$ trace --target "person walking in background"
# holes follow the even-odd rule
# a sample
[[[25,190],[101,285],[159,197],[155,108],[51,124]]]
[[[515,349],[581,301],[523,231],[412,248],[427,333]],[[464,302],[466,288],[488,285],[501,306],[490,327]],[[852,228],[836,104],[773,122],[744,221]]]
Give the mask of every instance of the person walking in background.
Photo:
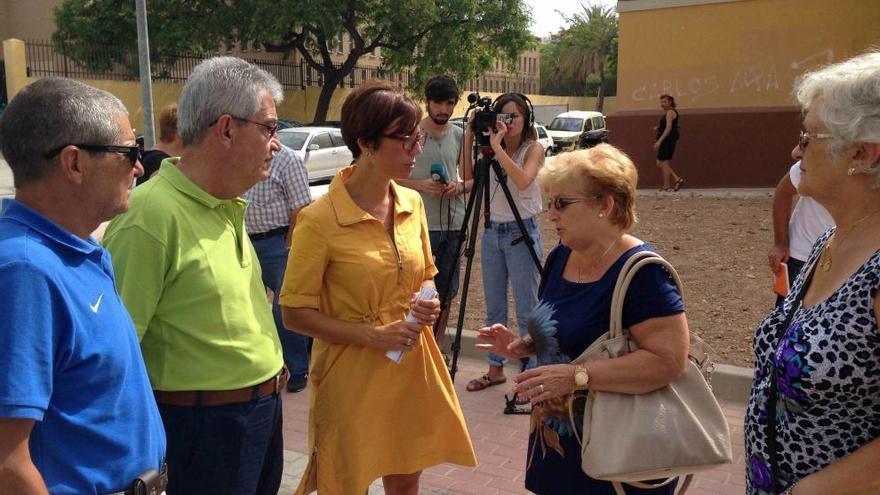
[[[152,149],[142,153],[142,163],[144,167],[144,174],[137,179],[137,185],[144,183],[157,173],[163,160],[170,157],[180,156],[183,145],[177,126],[177,115],[178,107],[176,103],[172,103],[162,109],[159,115],[159,140]]]
[[[268,179],[257,183],[241,197],[249,202],[245,215],[245,224],[261,266],[263,284],[273,293],[272,310],[283,352],[284,361],[291,374],[286,389],[290,392],[299,392],[307,386],[310,339],[306,336],[284,327],[278,302],[288,258],[292,231],[295,225],[297,215],[302,208],[312,202],[306,169],[302,161],[291,148],[283,145],[273,158]]]
[[[314,337],[310,378],[309,449],[311,456],[296,493],[302,495],[317,490],[321,494],[365,494],[371,482],[380,476],[388,495],[417,495],[423,469],[446,462],[472,466],[476,465],[473,449],[451,380],[430,328],[439,313],[439,300],[434,298],[416,302],[413,293],[432,286],[436,269],[433,265],[427,224],[420,194],[395,182],[408,177],[425,142],[419,128],[421,112],[417,104],[385,83],[367,83],[354,90],[342,105],[341,133],[355,160],[355,165],[342,169],[330,183],[329,192],[300,213],[293,235],[290,261],[280,299],[285,325]],[[401,359],[389,359],[388,351],[402,352]]]
[[[48,78],[32,82],[14,97],[0,122],[0,142],[17,188],[15,199],[3,200],[0,217],[0,343],[5,355],[0,360],[0,492],[12,494],[104,494],[132,490],[134,478],[150,469],[162,473],[166,444],[162,422],[154,399],[132,321],[116,291],[109,255],[89,234],[101,223],[128,209],[131,184],[143,171],[126,109],[118,97],[70,79]],[[161,483],[147,487],[164,490]]]
[[[165,159],[156,177],[133,191],[130,210],[110,223],[104,238],[118,276],[118,288],[137,328],[150,378],[168,436],[169,495],[188,494],[275,495],[280,485],[283,459],[281,393],[288,378],[276,327],[267,301],[259,261],[244,228],[246,202],[238,197],[258,182],[268,178],[274,152],[278,152],[276,103],[283,99],[282,87],[272,75],[236,57],[215,57],[201,62],[190,75],[179,98],[178,124],[184,147],[180,158]]]
[[[480,348],[515,359],[537,356],[537,366],[517,376],[515,391],[533,403],[525,483],[526,489],[540,495],[615,495],[612,483],[591,478],[581,470],[581,448],[569,417],[567,398],[576,391],[644,394],[664,387],[679,377],[686,363],[688,346],[688,326],[681,294],[669,273],[661,265],[648,265],[637,272],[624,299],[622,318],[639,349],[618,358],[570,364],[609,328],[612,296],[619,273],[628,259],[639,251],[654,251],[653,247],[626,233],[636,222],[635,202],[637,179],[636,167],[627,156],[609,144],[601,144],[593,148],[560,155],[538,175],[548,199],[548,217],[559,234],[561,244],[548,255],[541,284],[540,301],[530,316],[532,331],[520,338],[499,323],[479,329]],[[655,490],[625,489],[630,494],[673,494],[675,482]],[[582,418],[574,420],[575,427],[581,428]]]
[[[797,162],[791,166],[787,174],[781,178],[775,190],[773,198],[772,216],[774,229],[774,245],[768,256],[769,267],[778,278],[781,264],[785,263],[789,282],[789,288],[800,272],[815,242],[825,231],[834,226],[834,222],[827,210],[812,198],[799,194],[798,187],[802,178],[801,160],[803,153],[798,144],[792,151],[792,156]],[[781,305],[785,297],[777,295],[776,307]]]
[[[508,284],[512,288],[519,332],[524,335],[526,331],[526,320],[536,303],[540,270],[534,263],[528,244],[524,242],[512,210],[505,197],[495,174],[489,170],[490,223],[484,230],[481,245],[481,263],[486,309],[486,325],[508,324]],[[543,209],[541,193],[536,177],[544,161],[543,148],[535,141],[536,132],[532,124],[531,109],[519,93],[507,93],[497,99],[493,109],[497,112],[507,114],[511,119],[508,125],[500,118],[495,129],[490,129],[490,144],[497,160],[506,173],[505,180],[528,233],[534,242],[533,246],[540,260],[543,256],[537,216]],[[487,356],[489,367],[487,373],[470,381],[467,386],[467,391],[477,391],[506,382],[504,371],[506,357],[489,352]],[[464,153],[466,180],[473,178],[473,164],[469,153]],[[469,124],[465,134],[465,148],[470,150],[473,140],[473,130]]]
[[[678,191],[686,180],[675,173],[671,166],[671,162],[679,135],[679,116],[674,97],[665,93],[660,98],[661,107],[664,111],[664,116],[660,119],[659,124],[655,127],[656,137],[653,147],[657,154],[656,163],[662,174],[662,186],[660,191]]]
[[[796,86],[796,96],[805,116],[799,140],[802,176],[797,190],[825,207],[837,225],[818,238],[787,298],[760,323],[755,333],[755,372],[744,424],[748,495],[783,494],[803,495],[880,493],[880,392],[880,326],[876,317],[880,312],[880,115],[880,52],[873,51],[804,75]]]
[[[421,122],[420,127],[426,135],[426,142],[422,153],[416,157],[415,167],[409,178],[396,180],[399,184],[419,191],[425,207],[434,262],[438,272],[434,279],[439,294],[442,299],[449,290],[448,301],[441,301],[441,306],[445,306],[439,317],[435,336],[440,347],[447,324],[450,302],[457,294],[459,283],[460,253],[456,251],[460,244],[460,230],[464,221],[465,205],[464,195],[469,188],[471,181],[463,182],[459,169],[463,131],[448,122],[459,99],[460,91],[454,80],[445,74],[434,77],[427,82],[424,90],[425,106],[428,115]],[[445,286],[451,274],[450,287]]]

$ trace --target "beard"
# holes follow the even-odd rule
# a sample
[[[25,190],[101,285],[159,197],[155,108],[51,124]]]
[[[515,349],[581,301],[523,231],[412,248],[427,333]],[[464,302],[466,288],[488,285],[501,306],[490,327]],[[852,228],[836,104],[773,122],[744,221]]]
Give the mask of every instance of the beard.
[[[438,117],[438,116],[433,113],[429,110],[428,111],[428,115],[433,122],[437,125],[441,126],[447,124],[449,120],[449,116],[442,115]]]

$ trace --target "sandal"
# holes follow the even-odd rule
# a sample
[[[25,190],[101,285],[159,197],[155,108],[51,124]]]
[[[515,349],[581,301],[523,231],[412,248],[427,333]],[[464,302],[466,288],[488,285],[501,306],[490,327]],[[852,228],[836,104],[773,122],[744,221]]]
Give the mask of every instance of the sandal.
[[[678,191],[685,181],[685,179],[680,177],[675,183],[673,187],[673,191]]]
[[[489,387],[505,383],[508,380],[505,378],[501,380],[492,380],[487,373],[482,376],[474,379],[467,383],[466,391],[472,392],[479,391]]]
[[[658,192],[666,192],[670,191],[670,188],[666,188],[662,187],[660,188],[659,188]]]

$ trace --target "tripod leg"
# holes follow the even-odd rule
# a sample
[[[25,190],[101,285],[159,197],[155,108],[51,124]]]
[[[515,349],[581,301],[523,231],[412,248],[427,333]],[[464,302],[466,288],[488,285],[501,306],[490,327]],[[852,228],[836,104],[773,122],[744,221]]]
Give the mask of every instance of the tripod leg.
[[[456,252],[461,252],[461,246],[464,240],[467,239],[467,246],[463,254],[467,258],[462,288],[455,334],[451,347],[452,353],[452,360],[450,368],[450,374],[454,383],[457,370],[457,363],[461,348],[461,339],[468,296],[476,241],[479,226],[480,202],[485,191],[483,186],[486,182],[487,168],[477,165],[475,170],[472,194],[466,206],[464,220]],[[465,237],[468,227],[470,227],[470,233]],[[451,287],[450,283],[447,287]]]

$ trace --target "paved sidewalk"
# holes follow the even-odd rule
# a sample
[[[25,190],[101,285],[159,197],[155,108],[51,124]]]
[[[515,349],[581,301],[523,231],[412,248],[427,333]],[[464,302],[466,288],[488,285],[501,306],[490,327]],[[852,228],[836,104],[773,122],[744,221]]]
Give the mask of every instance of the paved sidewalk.
[[[478,466],[474,468],[445,464],[428,469],[422,476],[421,494],[434,495],[469,494],[481,495],[530,494],[524,487],[524,472],[526,459],[529,415],[503,415],[504,394],[509,392],[509,385],[496,386],[474,393],[465,391],[466,381],[485,373],[485,361],[465,356],[460,359],[455,384],[477,455]],[[743,433],[744,404],[724,403],[724,410],[731,428],[734,457],[734,464],[698,475],[688,491],[688,495],[742,495],[745,490],[744,472]],[[308,389],[300,394],[284,394],[285,473],[280,494],[291,495],[306,465],[306,439],[308,404]],[[383,494],[380,482],[375,482],[369,491],[371,495]],[[364,418],[364,424],[368,425],[368,418]]]

